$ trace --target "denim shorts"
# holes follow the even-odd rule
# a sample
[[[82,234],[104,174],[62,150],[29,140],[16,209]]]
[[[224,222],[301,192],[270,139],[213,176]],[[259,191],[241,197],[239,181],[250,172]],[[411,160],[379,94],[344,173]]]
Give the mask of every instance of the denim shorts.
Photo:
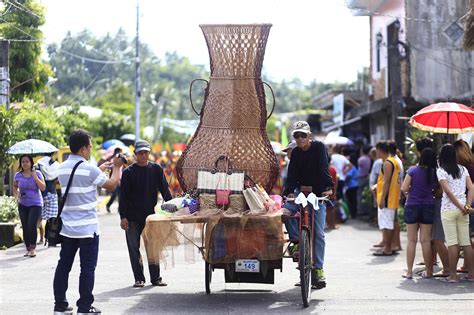
[[[404,222],[407,224],[433,224],[434,212],[434,204],[418,204],[416,205],[406,205],[404,213]]]

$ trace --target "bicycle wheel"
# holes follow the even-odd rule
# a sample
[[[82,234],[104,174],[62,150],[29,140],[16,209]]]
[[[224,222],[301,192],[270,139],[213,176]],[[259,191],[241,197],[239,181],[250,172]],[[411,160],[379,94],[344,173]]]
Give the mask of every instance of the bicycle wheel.
[[[310,280],[311,276],[311,245],[310,241],[309,232],[307,229],[302,229],[301,231],[299,247],[299,263],[300,277],[301,289],[303,304],[306,308],[308,306],[311,299],[311,284]]]
[[[210,294],[211,293],[210,286],[212,278],[212,268],[210,264],[206,261],[205,264],[205,284],[206,294]]]

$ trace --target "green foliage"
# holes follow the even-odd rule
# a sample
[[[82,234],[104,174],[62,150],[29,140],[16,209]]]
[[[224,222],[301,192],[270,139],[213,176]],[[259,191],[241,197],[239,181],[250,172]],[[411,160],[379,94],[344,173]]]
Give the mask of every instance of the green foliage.
[[[17,201],[16,201],[14,197],[4,196],[0,196],[0,222],[12,222],[17,221],[19,220],[18,207]]]
[[[104,140],[111,139],[119,139],[123,134],[130,133],[134,133],[134,125],[130,118],[125,116],[118,113],[113,112],[109,110],[104,110],[102,114],[99,118],[91,120],[91,124],[89,130],[95,137],[100,137]]]
[[[16,129],[14,140],[16,142],[33,138],[43,140],[49,142],[57,147],[65,145],[64,134],[64,127],[58,119],[53,109],[49,107],[44,107],[27,99],[18,112],[15,118],[14,128]]]
[[[410,135],[406,137],[406,141],[405,142],[407,150],[406,151],[406,159],[411,167],[411,165],[416,165],[418,162],[419,155],[416,149],[416,142],[421,139],[424,138],[430,138],[431,140],[431,135],[429,132],[423,131],[419,129],[413,128],[411,128],[409,132]]]
[[[91,125],[91,121],[88,115],[79,111],[80,107],[76,105],[74,105],[67,111],[60,115],[59,115],[58,119],[61,123],[64,129],[63,137],[64,143],[68,143],[68,138],[72,131],[76,129],[83,129],[88,130]]]
[[[0,149],[0,178],[2,178],[6,172],[12,160],[12,156],[9,154],[7,154],[7,149],[13,145],[13,140],[15,136],[15,130],[14,126],[15,112],[11,110],[7,110],[4,106],[0,106],[0,126],[2,126],[0,129],[0,147],[4,149]],[[0,196],[4,194],[3,187],[3,180],[0,184]]]
[[[407,231],[407,228],[404,219],[404,210],[405,210],[403,206],[400,206],[397,211],[397,217],[400,227],[400,231]]]
[[[36,39],[39,41],[22,42],[14,41],[10,43],[10,48],[9,59],[10,63],[11,97],[12,101],[21,101],[26,98],[31,98],[37,100],[42,100],[41,92],[45,87],[49,77],[53,74],[48,64],[45,64],[40,61],[41,55],[41,47],[42,33],[39,28],[45,23],[45,15],[44,8],[37,0],[24,0],[19,2],[16,6],[12,6],[2,15],[3,23],[0,24],[0,36],[9,39]],[[35,13],[34,15],[18,8],[20,5]]]
[[[160,137],[159,142],[163,144],[167,143],[167,142],[172,144],[177,143],[187,143],[189,139],[190,138],[186,135],[179,133],[175,132],[172,128],[164,127],[163,128],[163,132]]]

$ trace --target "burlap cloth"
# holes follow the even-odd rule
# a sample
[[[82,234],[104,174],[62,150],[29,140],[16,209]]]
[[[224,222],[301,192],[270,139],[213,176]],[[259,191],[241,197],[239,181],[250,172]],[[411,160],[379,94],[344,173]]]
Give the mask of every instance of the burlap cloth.
[[[201,247],[202,258],[211,263],[233,263],[237,259],[245,259],[274,260],[282,258],[284,241],[282,227],[281,212],[271,214],[261,215],[243,215],[236,217],[228,217],[221,213],[204,216],[200,214],[189,216],[165,216],[158,214],[148,216],[142,235],[149,264],[159,263],[165,267],[170,263],[173,267],[175,260],[175,248],[184,243],[184,258],[186,262],[193,263],[199,256],[197,247]]]

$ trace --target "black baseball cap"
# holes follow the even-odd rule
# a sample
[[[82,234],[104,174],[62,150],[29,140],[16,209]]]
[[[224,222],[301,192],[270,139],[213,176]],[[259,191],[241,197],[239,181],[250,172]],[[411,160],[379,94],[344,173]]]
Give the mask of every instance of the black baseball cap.
[[[139,140],[135,143],[135,147],[134,151],[137,153],[142,151],[146,151],[150,152],[151,150],[150,144],[147,141],[143,140]]]

